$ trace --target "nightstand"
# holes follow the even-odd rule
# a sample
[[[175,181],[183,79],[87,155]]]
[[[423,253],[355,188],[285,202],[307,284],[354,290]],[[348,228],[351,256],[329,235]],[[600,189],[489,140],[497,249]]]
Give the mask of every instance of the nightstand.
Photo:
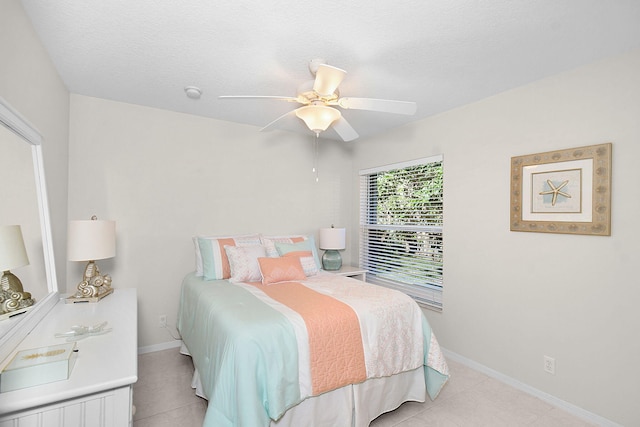
[[[327,271],[327,272],[338,275],[350,277],[361,280],[366,282],[366,275],[367,271],[358,267],[348,266],[343,265],[339,270]]]

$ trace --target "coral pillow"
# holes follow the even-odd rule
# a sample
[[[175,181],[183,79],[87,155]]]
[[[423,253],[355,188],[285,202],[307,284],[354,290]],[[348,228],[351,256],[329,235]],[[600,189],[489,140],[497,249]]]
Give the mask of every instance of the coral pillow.
[[[258,258],[258,261],[262,278],[262,284],[267,285],[281,282],[303,280],[307,278],[298,257],[266,258]]]
[[[312,243],[308,240],[296,243],[287,243],[275,242],[275,246],[280,256],[294,256],[299,257],[306,276],[311,276],[317,274],[319,270],[316,264],[312,249]]]

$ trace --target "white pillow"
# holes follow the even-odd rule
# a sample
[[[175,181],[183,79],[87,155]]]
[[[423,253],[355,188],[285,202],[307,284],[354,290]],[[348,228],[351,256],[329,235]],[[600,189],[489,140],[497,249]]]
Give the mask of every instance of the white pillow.
[[[196,276],[204,276],[206,268],[204,264],[211,264],[212,260],[209,259],[205,262],[203,262],[203,256],[199,240],[212,242],[221,239],[227,239],[231,238],[234,239],[236,245],[240,246],[253,245],[260,245],[260,237],[257,233],[251,235],[225,236],[196,236],[192,238],[195,246],[195,254]],[[216,256],[216,252],[222,249],[218,249],[214,250],[207,245],[207,256],[216,258],[221,258],[220,254]],[[222,276],[217,278],[227,278]],[[210,280],[215,277],[209,277]]]
[[[258,282],[262,280],[258,258],[266,257],[266,252],[264,246],[259,245],[247,246],[233,246],[225,245],[224,247],[229,261],[231,272],[230,282]]]

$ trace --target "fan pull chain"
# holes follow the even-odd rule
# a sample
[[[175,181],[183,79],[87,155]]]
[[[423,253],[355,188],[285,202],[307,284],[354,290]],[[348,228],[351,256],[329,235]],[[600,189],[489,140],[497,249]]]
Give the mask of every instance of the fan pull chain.
[[[317,163],[318,165],[319,144],[319,132],[316,132],[316,137],[314,141],[314,158],[312,172],[315,173],[315,181],[319,183],[319,173]]]

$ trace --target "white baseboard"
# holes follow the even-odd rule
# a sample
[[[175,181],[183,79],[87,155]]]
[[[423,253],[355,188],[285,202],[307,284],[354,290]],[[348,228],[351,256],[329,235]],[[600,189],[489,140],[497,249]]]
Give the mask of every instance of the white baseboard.
[[[173,340],[173,341],[152,345],[138,348],[138,354],[141,354],[153,352],[165,350],[173,348],[179,347],[183,344],[181,340]]]
[[[562,409],[588,422],[604,427],[624,427],[619,424],[572,404],[558,398],[528,385],[474,361],[442,347],[442,350],[446,358],[453,360],[498,380],[506,384],[540,399],[552,405]],[[182,340],[174,340],[172,341],[138,348],[138,354],[141,354],[165,350],[182,346]]]
[[[443,348],[441,348],[446,358],[453,360],[498,380],[506,384],[531,395],[540,399],[554,406],[562,409],[588,422],[605,427],[624,427],[619,424],[574,405],[519,381],[458,354]]]

